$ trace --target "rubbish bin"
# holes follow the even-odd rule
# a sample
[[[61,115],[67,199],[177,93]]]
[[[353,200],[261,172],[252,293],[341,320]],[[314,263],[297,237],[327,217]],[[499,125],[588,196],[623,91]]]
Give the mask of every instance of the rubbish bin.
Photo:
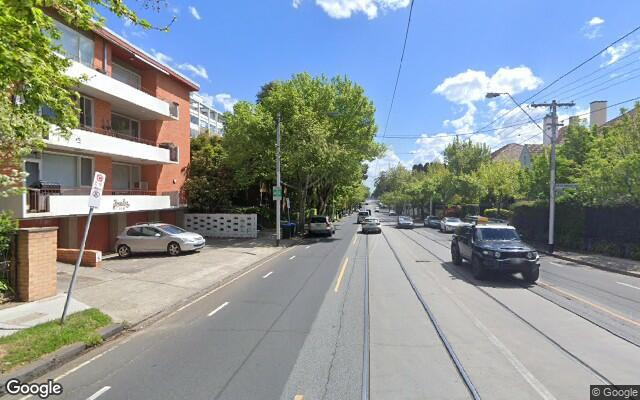
[[[282,238],[292,238],[296,233],[296,224],[292,222],[281,221]]]

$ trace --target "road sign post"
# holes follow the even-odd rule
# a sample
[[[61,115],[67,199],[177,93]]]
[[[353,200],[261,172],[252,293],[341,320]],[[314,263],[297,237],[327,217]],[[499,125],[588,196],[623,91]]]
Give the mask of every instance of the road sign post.
[[[77,272],[83,256],[90,226],[93,214],[95,208],[99,208],[105,181],[106,181],[106,175],[96,171],[94,178],[88,201],[89,211],[88,217],[85,226],[83,238],[72,276],[60,323],[64,324],[70,301],[77,277]]]

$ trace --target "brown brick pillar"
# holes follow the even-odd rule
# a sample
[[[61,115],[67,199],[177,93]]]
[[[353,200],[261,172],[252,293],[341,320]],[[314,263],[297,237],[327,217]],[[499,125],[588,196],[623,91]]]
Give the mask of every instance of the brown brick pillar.
[[[32,301],[53,296],[57,293],[57,267],[56,263],[57,251],[57,227],[42,227],[40,228],[23,228],[18,230],[16,262],[17,296],[20,301]]]

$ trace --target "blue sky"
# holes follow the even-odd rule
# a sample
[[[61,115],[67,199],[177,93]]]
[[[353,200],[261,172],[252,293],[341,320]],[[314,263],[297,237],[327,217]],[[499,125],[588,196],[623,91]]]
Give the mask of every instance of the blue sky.
[[[430,161],[439,155],[455,134],[477,130],[513,108],[508,97],[485,100],[485,91],[509,91],[519,102],[639,24],[640,0],[597,1],[563,1],[546,4],[532,1],[460,1],[416,0],[401,78],[384,143],[390,147],[382,161],[371,163],[371,177],[392,165]],[[261,85],[275,79],[286,79],[296,72],[306,71],[312,74],[346,75],[363,87],[376,106],[380,142],[389,108],[409,10],[409,0],[189,0],[184,2],[170,1],[160,12],[139,11],[157,26],[166,25],[174,14],[177,18],[169,33],[142,30],[111,17],[106,26],[200,83],[201,93],[210,98],[218,109],[230,109],[236,100],[253,101]],[[537,97],[534,101],[576,101],[576,108],[561,111],[561,118],[586,112],[591,100],[608,100],[610,105],[640,95],[640,34],[634,34]],[[508,142],[541,143],[542,135],[532,123],[516,127],[500,129],[462,137],[485,142],[495,149]],[[497,121],[488,128],[497,128],[527,122],[524,113],[513,111]],[[545,111],[530,109],[534,118],[541,117]],[[617,116],[619,107],[611,107],[609,117]]]

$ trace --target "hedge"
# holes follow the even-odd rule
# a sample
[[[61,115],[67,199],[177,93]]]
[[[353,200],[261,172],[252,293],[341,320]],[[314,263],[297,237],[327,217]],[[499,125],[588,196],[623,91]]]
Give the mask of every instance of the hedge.
[[[621,206],[609,207],[586,207],[570,201],[560,202],[556,205],[555,222],[555,243],[558,247],[570,250],[593,252],[606,255],[640,260],[640,207]],[[530,241],[542,243],[548,243],[548,205],[544,202],[519,202],[510,207],[513,212],[512,224]]]
[[[511,220],[513,216],[514,212],[506,209],[500,209],[499,213],[498,210],[494,208],[490,208],[483,211],[483,215],[490,218],[494,218],[507,220]]]

